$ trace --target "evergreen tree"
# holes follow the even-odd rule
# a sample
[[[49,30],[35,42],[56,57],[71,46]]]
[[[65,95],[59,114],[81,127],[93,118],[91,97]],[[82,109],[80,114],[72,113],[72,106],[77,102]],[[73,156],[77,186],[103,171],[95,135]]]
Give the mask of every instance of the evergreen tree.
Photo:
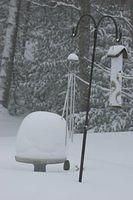
[[[31,16],[28,19],[26,34],[22,35],[26,31],[22,31],[22,25],[24,22],[24,16],[21,16],[21,26],[19,30],[18,39],[17,50],[15,58],[15,68],[14,72],[15,74],[12,88],[16,88],[12,92],[10,104],[10,113],[15,114],[15,112],[19,113],[24,112],[30,112],[36,110],[44,110],[56,112],[61,113],[65,97],[65,93],[67,86],[67,81],[66,74],[70,72],[70,68],[67,59],[68,55],[73,51],[74,41],[72,41],[72,27],[74,22],[79,14],[79,8],[76,3],[64,1],[65,2],[55,2],[54,4],[49,2],[42,2],[36,3],[35,1],[31,3],[30,8],[26,15]],[[24,57],[22,50],[25,42],[25,46]],[[25,39],[24,43],[22,38]],[[15,105],[16,105],[16,109],[14,110]],[[21,8],[23,9],[24,4]]]
[[[123,96],[123,107],[119,109],[110,108],[108,103],[110,83],[110,59],[106,57],[109,47],[114,44],[115,27],[109,19],[104,20],[99,29],[93,78],[91,100],[91,109],[89,114],[90,118],[90,130],[92,127],[96,131],[124,131],[133,129],[133,111],[132,107],[133,99],[132,79],[133,73],[132,67],[133,61],[132,57],[133,53],[132,47],[132,1],[125,2],[125,4],[121,4],[121,1],[107,0],[100,0],[91,2],[87,1],[64,0],[60,1],[37,0],[31,1],[10,0],[10,2],[1,0],[0,5],[0,15],[1,25],[0,34],[0,57],[2,66],[1,76],[4,71],[6,82],[5,105],[9,104],[8,109],[11,114],[17,114],[40,110],[56,112],[61,114],[65,98],[67,83],[67,74],[73,71],[86,81],[89,80],[90,67],[93,43],[93,35],[94,29],[91,20],[83,20],[79,30],[77,39],[72,39],[72,27],[77,24],[78,19],[81,15],[91,13],[97,21],[102,16],[108,14],[116,18],[117,24],[121,25],[123,35],[122,44],[126,46],[129,52],[129,59],[125,61],[122,92]],[[77,91],[76,108],[78,107],[76,116],[78,127],[83,127],[83,120],[85,116],[85,112],[79,112],[86,110],[86,99],[87,87],[83,86],[77,80]],[[11,2],[18,3],[19,6],[17,12],[13,12],[15,17],[14,24],[9,24],[9,10]],[[67,62],[67,56],[74,51],[78,53],[80,60],[79,65]],[[3,43],[4,35],[6,41],[6,34],[11,26],[14,31],[10,40],[10,48]],[[4,52],[8,53],[12,50],[8,57],[5,57]],[[9,58],[10,63],[6,62]],[[16,9],[16,6],[11,7]]]

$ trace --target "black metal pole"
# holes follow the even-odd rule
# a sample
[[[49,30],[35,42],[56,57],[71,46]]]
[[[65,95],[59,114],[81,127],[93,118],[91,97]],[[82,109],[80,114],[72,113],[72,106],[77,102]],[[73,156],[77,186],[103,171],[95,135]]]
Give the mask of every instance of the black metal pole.
[[[86,113],[85,123],[83,137],[82,145],[81,156],[80,166],[79,175],[79,182],[82,182],[83,171],[84,161],[85,153],[86,143],[87,133],[89,121],[88,117],[90,109],[90,105],[91,89],[93,73],[94,64],[95,60],[95,56],[97,40],[98,29],[100,25],[104,18],[109,18],[114,22],[116,33],[116,40],[118,43],[121,39],[122,34],[119,35],[118,30],[117,24],[115,20],[112,16],[104,16],[99,19],[98,23],[97,24],[95,20],[91,15],[87,14],[84,14],[86,15],[81,16],[77,24],[76,29],[73,29],[73,36],[74,38],[77,34],[78,28],[80,23],[84,17],[88,17],[91,18],[94,24],[94,29],[95,27],[94,34],[94,39],[93,52],[92,56],[91,69],[89,82],[89,86],[87,98],[87,102]]]
[[[93,52],[92,56],[91,69],[90,75],[89,86],[87,98],[86,116],[84,129],[83,138],[82,145],[81,158],[80,165],[79,178],[79,182],[82,182],[83,168],[84,162],[85,150],[86,144],[87,132],[89,120],[88,121],[88,116],[90,108],[90,100],[91,92],[92,78],[94,65],[95,57],[96,48],[97,38],[97,28],[95,28],[94,33],[94,41]]]

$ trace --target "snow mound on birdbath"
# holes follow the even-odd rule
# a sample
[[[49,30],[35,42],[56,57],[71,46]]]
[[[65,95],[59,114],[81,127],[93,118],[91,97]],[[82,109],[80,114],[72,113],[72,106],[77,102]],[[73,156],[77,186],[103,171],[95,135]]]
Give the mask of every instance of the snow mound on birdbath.
[[[56,114],[48,112],[38,111],[30,114],[25,118],[24,119],[22,123],[18,132],[17,143],[16,152],[16,156],[21,158],[42,159],[65,159],[66,157],[65,139],[66,125],[66,121],[60,116]]]

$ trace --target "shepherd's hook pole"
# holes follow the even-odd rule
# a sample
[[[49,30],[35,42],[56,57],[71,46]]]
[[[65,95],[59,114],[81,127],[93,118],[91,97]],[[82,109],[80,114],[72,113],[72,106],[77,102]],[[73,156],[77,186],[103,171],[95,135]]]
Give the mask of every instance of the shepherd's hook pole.
[[[97,24],[95,20],[92,15],[86,14],[81,16],[77,24],[76,28],[73,29],[73,36],[74,38],[77,34],[80,23],[81,22],[83,18],[87,17],[91,18],[94,24],[94,37],[93,52],[92,56],[91,67],[89,83],[89,87],[87,96],[86,113],[85,123],[83,137],[82,143],[81,158],[80,164],[79,177],[79,182],[82,182],[83,170],[84,162],[85,152],[86,144],[87,132],[89,123],[88,114],[89,116],[90,106],[91,89],[93,73],[93,71],[95,59],[96,46],[97,42],[98,29],[100,25],[104,18],[109,18],[114,22],[116,33],[116,40],[118,43],[121,39],[121,32],[119,35],[118,30],[117,24],[115,20],[112,16],[108,16],[108,15],[101,17]]]

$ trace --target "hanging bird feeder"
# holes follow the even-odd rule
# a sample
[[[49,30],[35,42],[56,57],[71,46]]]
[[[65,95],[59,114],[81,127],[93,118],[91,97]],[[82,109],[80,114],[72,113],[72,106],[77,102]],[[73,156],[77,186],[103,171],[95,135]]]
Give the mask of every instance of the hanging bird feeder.
[[[128,58],[128,54],[126,48],[122,45],[114,45],[116,46],[111,46],[108,52],[107,56],[111,58],[111,67],[110,84],[110,91],[109,102],[110,106],[119,107],[123,106],[122,105],[122,95],[121,97],[122,81],[123,63],[123,59],[127,59]]]

